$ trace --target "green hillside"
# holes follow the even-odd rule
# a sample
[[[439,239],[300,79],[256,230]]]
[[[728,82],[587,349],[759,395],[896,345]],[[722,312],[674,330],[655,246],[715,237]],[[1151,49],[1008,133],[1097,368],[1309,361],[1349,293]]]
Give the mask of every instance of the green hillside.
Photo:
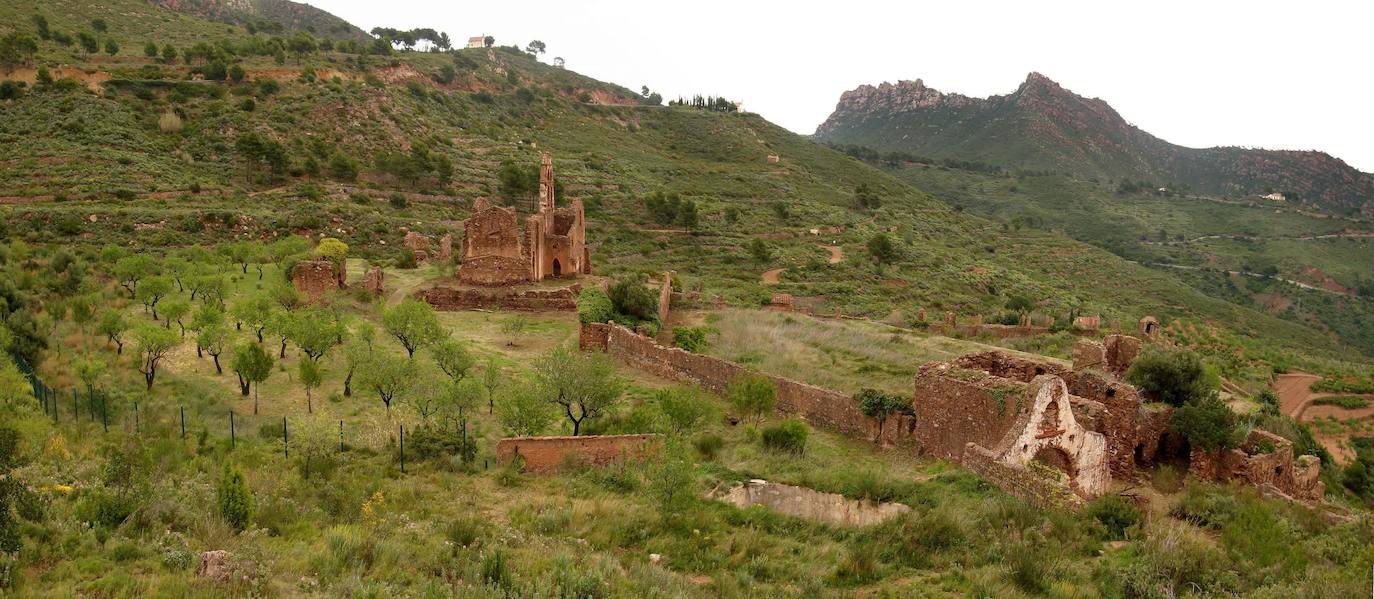
[[[0,196],[10,197],[10,233],[37,242],[64,236],[89,243],[181,244],[208,241],[196,219],[228,209],[256,215],[248,230],[209,228],[208,233],[270,235],[325,226],[321,214],[347,226],[340,237],[365,255],[385,256],[409,227],[435,230],[463,214],[472,199],[485,196],[507,201],[498,173],[504,161],[532,165],[540,151],[553,151],[561,181],[588,204],[598,267],[608,274],[677,270],[693,288],[743,305],[765,303],[773,291],[792,293],[816,310],[913,322],[917,310],[995,316],[1010,296],[1030,296],[1047,314],[1096,313],[1128,323],[1144,314],[1218,322],[1261,344],[1271,330],[1321,356],[1355,357],[1332,337],[1194,292],[1175,279],[1051,233],[1004,230],[998,223],[950,210],[941,194],[922,193],[884,172],[781,129],[754,115],[725,114],[680,107],[635,106],[637,94],[535,61],[514,48],[464,50],[451,54],[399,52],[383,56],[316,50],[279,62],[263,53],[274,37],[235,30],[221,34],[237,52],[176,62],[136,58],[108,63],[105,57],[89,56],[77,68],[92,75],[89,86],[40,85],[7,102],[0,159],[11,165],[0,178]],[[696,202],[701,217],[692,234],[662,232],[642,204],[646,195],[671,191]],[[284,156],[274,171],[246,159],[235,143],[248,131],[281,144]],[[878,232],[891,235],[900,250],[894,262],[881,267],[866,256],[865,243]],[[400,210],[348,198],[386,196],[392,190],[436,196]],[[162,14],[166,40],[202,34],[200,21]],[[881,197],[882,208],[867,211],[854,208],[854,190],[863,184]],[[241,82],[200,79],[220,62],[243,69]],[[819,244],[835,241],[851,259],[829,266]],[[754,261],[745,247],[762,234],[772,257]],[[759,284],[759,272],[787,267],[776,289]],[[42,41],[35,63],[46,63],[59,44]],[[813,239],[807,230],[842,226],[843,233]],[[148,236],[139,225],[180,222]],[[112,20],[111,35],[139,30]],[[129,10],[157,10],[129,0]]]
[[[1246,396],[1267,386],[1275,371],[1303,369],[1362,385],[1374,350],[1355,340],[1364,325],[1336,326],[1330,315],[1346,308],[1284,291],[1292,314],[1268,309],[1260,286],[1278,281],[1181,268],[1274,257],[1308,247],[1281,234],[1330,235],[1357,222],[1205,201],[1132,194],[1116,205],[1099,186],[1058,176],[1025,177],[866,162],[748,114],[648,104],[639,93],[539,61],[497,39],[498,47],[453,52],[408,52],[359,37],[327,13],[286,2],[0,1],[0,33],[13,68],[0,70],[0,597],[1292,597],[1313,590],[1339,597],[1365,592],[1374,536],[1367,509],[1374,486],[1361,476],[1374,454],[1323,463],[1326,499],[1317,506],[1200,481],[1177,463],[1144,469],[1080,511],[1042,509],[917,448],[880,446],[577,350],[579,318],[570,312],[436,311],[409,295],[454,276],[452,260],[416,264],[406,233],[456,233],[478,198],[530,212],[543,151],[553,155],[559,201],[583,200],[594,275],[578,282],[636,291],[643,277],[674,271],[685,301],[674,301],[670,326],[694,327],[702,352],[845,393],[876,389],[908,398],[917,367],[996,346],[1067,359],[1077,338],[1073,315],[1099,314],[1129,331],[1143,314],[1160,317],[1169,340],[1201,356],[1198,380],[1211,390],[1225,377],[1235,412],[1226,432],[1281,430],[1302,454],[1323,446],[1303,427]],[[569,459],[557,474],[526,473],[498,462],[497,440],[511,436],[659,434],[659,454],[643,461],[592,467]],[[869,528],[827,524],[706,497],[755,478],[871,502],[901,503],[905,513]],[[1006,322],[1022,309],[1056,320],[1051,332],[1030,339],[951,338],[926,329],[945,312]],[[349,289],[302,303],[288,280],[293,266],[329,246],[347,269]],[[1354,238],[1335,239],[1321,270],[1353,286],[1365,250]],[[1242,232],[1275,245],[1249,250],[1221,217],[1244,210]],[[763,310],[776,293],[828,318]],[[1368,434],[1369,422],[1321,422],[1321,433]],[[380,269],[385,293],[375,297],[362,283],[365,272]],[[553,399],[580,396],[583,421]]]

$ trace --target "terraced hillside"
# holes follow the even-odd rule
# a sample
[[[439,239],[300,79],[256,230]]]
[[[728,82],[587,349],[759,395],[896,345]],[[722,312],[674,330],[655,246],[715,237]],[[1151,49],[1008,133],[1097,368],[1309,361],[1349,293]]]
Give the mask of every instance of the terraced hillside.
[[[1144,313],[1222,323],[1259,351],[1299,359],[1290,348],[1327,358],[1358,359],[1337,337],[1199,293],[1178,280],[1057,234],[1003,228],[999,223],[951,209],[945,198],[918,190],[885,172],[777,127],[756,115],[643,105],[634,92],[544,64],[511,47],[440,53],[353,54],[319,49],[294,53],[279,65],[271,50],[277,37],[218,26],[222,49],[184,61],[184,41],[211,32],[205,22],[124,0],[99,6],[138,17],[107,21],[107,35],[125,43],[153,33],[180,49],[174,62],[121,50],[113,56],[88,54],[43,40],[34,59],[10,77],[36,77],[40,65],[57,81],[30,86],[3,104],[0,186],[10,234],[30,241],[178,245],[249,235],[266,238],[289,231],[332,231],[364,255],[390,257],[406,229],[438,231],[464,216],[473,198],[528,201],[521,179],[543,150],[553,151],[564,192],[587,202],[596,267],[609,275],[676,269],[689,288],[742,305],[764,304],[773,292],[791,293],[816,310],[885,319],[910,325],[918,311],[997,315],[1010,297],[1028,296],[1045,314],[1092,313],[1129,323]],[[670,192],[695,203],[699,217],[694,225],[663,224],[644,206],[647,195]],[[872,260],[866,244],[880,233],[896,242],[886,264]],[[10,27],[32,32],[26,9],[11,1],[3,7]],[[91,21],[73,6],[49,25],[75,31]],[[830,265],[821,241],[839,246],[852,259]],[[760,284],[759,272],[787,267],[777,288]],[[854,196],[861,187],[879,199],[880,207],[858,208]]]

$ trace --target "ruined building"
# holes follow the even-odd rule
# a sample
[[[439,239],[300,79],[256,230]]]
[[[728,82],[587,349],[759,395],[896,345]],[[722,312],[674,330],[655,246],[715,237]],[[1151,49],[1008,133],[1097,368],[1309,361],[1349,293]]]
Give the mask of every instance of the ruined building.
[[[555,278],[568,278],[591,273],[591,264],[585,237],[585,217],[582,202],[574,199],[569,207],[556,207],[552,159],[548,153],[544,153],[541,160],[538,194],[538,212],[525,219],[523,232],[514,208],[495,207],[479,199],[471,216],[465,221],[461,252],[460,280],[468,284],[488,286],[503,286]]]
[[[1075,348],[1072,368],[1055,361],[1024,358],[997,351],[969,354],[952,361],[923,364],[916,378],[913,435],[926,453],[962,464],[1008,491],[1042,504],[1073,505],[1103,495],[1112,480],[1134,481],[1137,468],[1174,461],[1204,479],[1245,481],[1270,494],[1298,500],[1319,500],[1325,491],[1316,477],[1321,461],[1311,456],[1294,457],[1290,442],[1266,432],[1255,430],[1242,448],[1208,453],[1188,446],[1185,439],[1168,431],[1172,407],[1145,401],[1137,388],[1121,379],[1143,347],[1140,338],[1112,334],[1099,341],[1083,338]]]

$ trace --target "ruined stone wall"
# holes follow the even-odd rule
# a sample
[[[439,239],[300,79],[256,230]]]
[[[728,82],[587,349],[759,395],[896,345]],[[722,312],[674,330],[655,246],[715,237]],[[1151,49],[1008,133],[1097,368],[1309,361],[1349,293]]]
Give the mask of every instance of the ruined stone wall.
[[[970,324],[954,326],[951,332],[967,337],[987,336],[1002,339],[1029,337],[1046,334],[1050,331],[1047,327],[992,324]]]
[[[679,348],[663,347],[650,338],[642,336],[616,324],[596,325],[583,324],[580,331],[580,348],[600,348],[628,365],[664,378],[689,382],[723,395],[732,380],[750,371],[741,365],[718,358],[688,352]],[[783,414],[796,415],[812,424],[861,438],[873,438],[875,423],[859,411],[857,405],[849,395],[765,373],[777,389],[777,410]],[[913,423],[908,417],[891,418],[884,428],[883,441],[893,443],[909,438]]]
[[[964,467],[1009,493],[1044,508],[1074,508],[1083,505],[1083,500],[1071,491],[1062,479],[1051,478],[1048,472],[1033,468],[1018,468],[998,462],[997,457],[992,451],[973,443],[968,443],[959,461]]]
[[[1071,382],[1074,370],[1061,364],[1046,360],[1036,360],[1013,355],[999,351],[988,351],[961,356],[953,362],[954,367],[980,370],[996,376],[1026,383],[1043,374],[1051,374]]]
[[[672,285],[672,272],[665,272],[663,281],[659,292],[658,315],[659,322],[665,329],[667,324],[673,296]]]
[[[580,289],[580,285],[573,285],[566,288],[557,289],[490,290],[466,288],[437,287],[417,292],[415,296],[441,310],[463,310],[480,308],[519,311],[576,311],[576,299]]]
[[[591,465],[604,465],[627,460],[636,460],[652,456],[661,450],[663,441],[659,435],[651,434],[633,435],[525,437],[507,438],[498,441],[496,450],[499,463],[507,464],[518,454],[524,461],[523,471],[543,473],[555,472],[566,466]]]
[[[973,442],[985,447],[993,447],[1000,441],[1014,421],[1020,406],[1016,405],[1024,398],[1026,386],[1023,382],[978,371],[953,367],[950,363],[932,362],[922,366],[916,378],[913,408],[915,413],[914,435],[925,453],[952,461],[961,460],[966,443]]]
[[[340,287],[340,279],[337,275],[334,263],[326,258],[298,262],[291,271],[293,285],[304,302],[310,303],[320,300],[330,291]]]
[[[1319,480],[1321,459],[1306,454],[1295,459],[1291,441],[1267,431],[1253,429],[1240,448],[1209,451],[1194,448],[1190,456],[1189,472],[1197,477],[1221,482],[1238,481],[1257,487],[1261,492],[1289,499],[1304,501],[1320,501],[1324,495],[1324,484]]]
[[[464,260],[459,269],[459,279],[464,283],[472,285],[491,286],[507,286],[527,282],[529,278],[529,265],[523,258],[496,255],[471,258]]]
[[[487,256],[503,256],[520,259],[520,229],[514,210],[510,208],[488,207],[475,212],[464,223],[464,236],[462,246],[462,256],[465,261],[471,258]]]

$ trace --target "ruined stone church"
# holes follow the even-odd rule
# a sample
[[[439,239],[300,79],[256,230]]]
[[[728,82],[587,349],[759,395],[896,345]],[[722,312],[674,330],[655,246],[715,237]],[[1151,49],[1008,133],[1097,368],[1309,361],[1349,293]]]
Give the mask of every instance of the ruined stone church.
[[[538,212],[525,218],[523,236],[515,208],[493,207],[482,198],[477,201],[473,213],[464,223],[459,276],[462,283],[486,286],[504,286],[555,278],[569,278],[591,273],[591,263],[585,237],[585,216],[582,201],[574,198],[568,207],[556,207],[552,157],[546,151],[541,158],[538,193]]]

